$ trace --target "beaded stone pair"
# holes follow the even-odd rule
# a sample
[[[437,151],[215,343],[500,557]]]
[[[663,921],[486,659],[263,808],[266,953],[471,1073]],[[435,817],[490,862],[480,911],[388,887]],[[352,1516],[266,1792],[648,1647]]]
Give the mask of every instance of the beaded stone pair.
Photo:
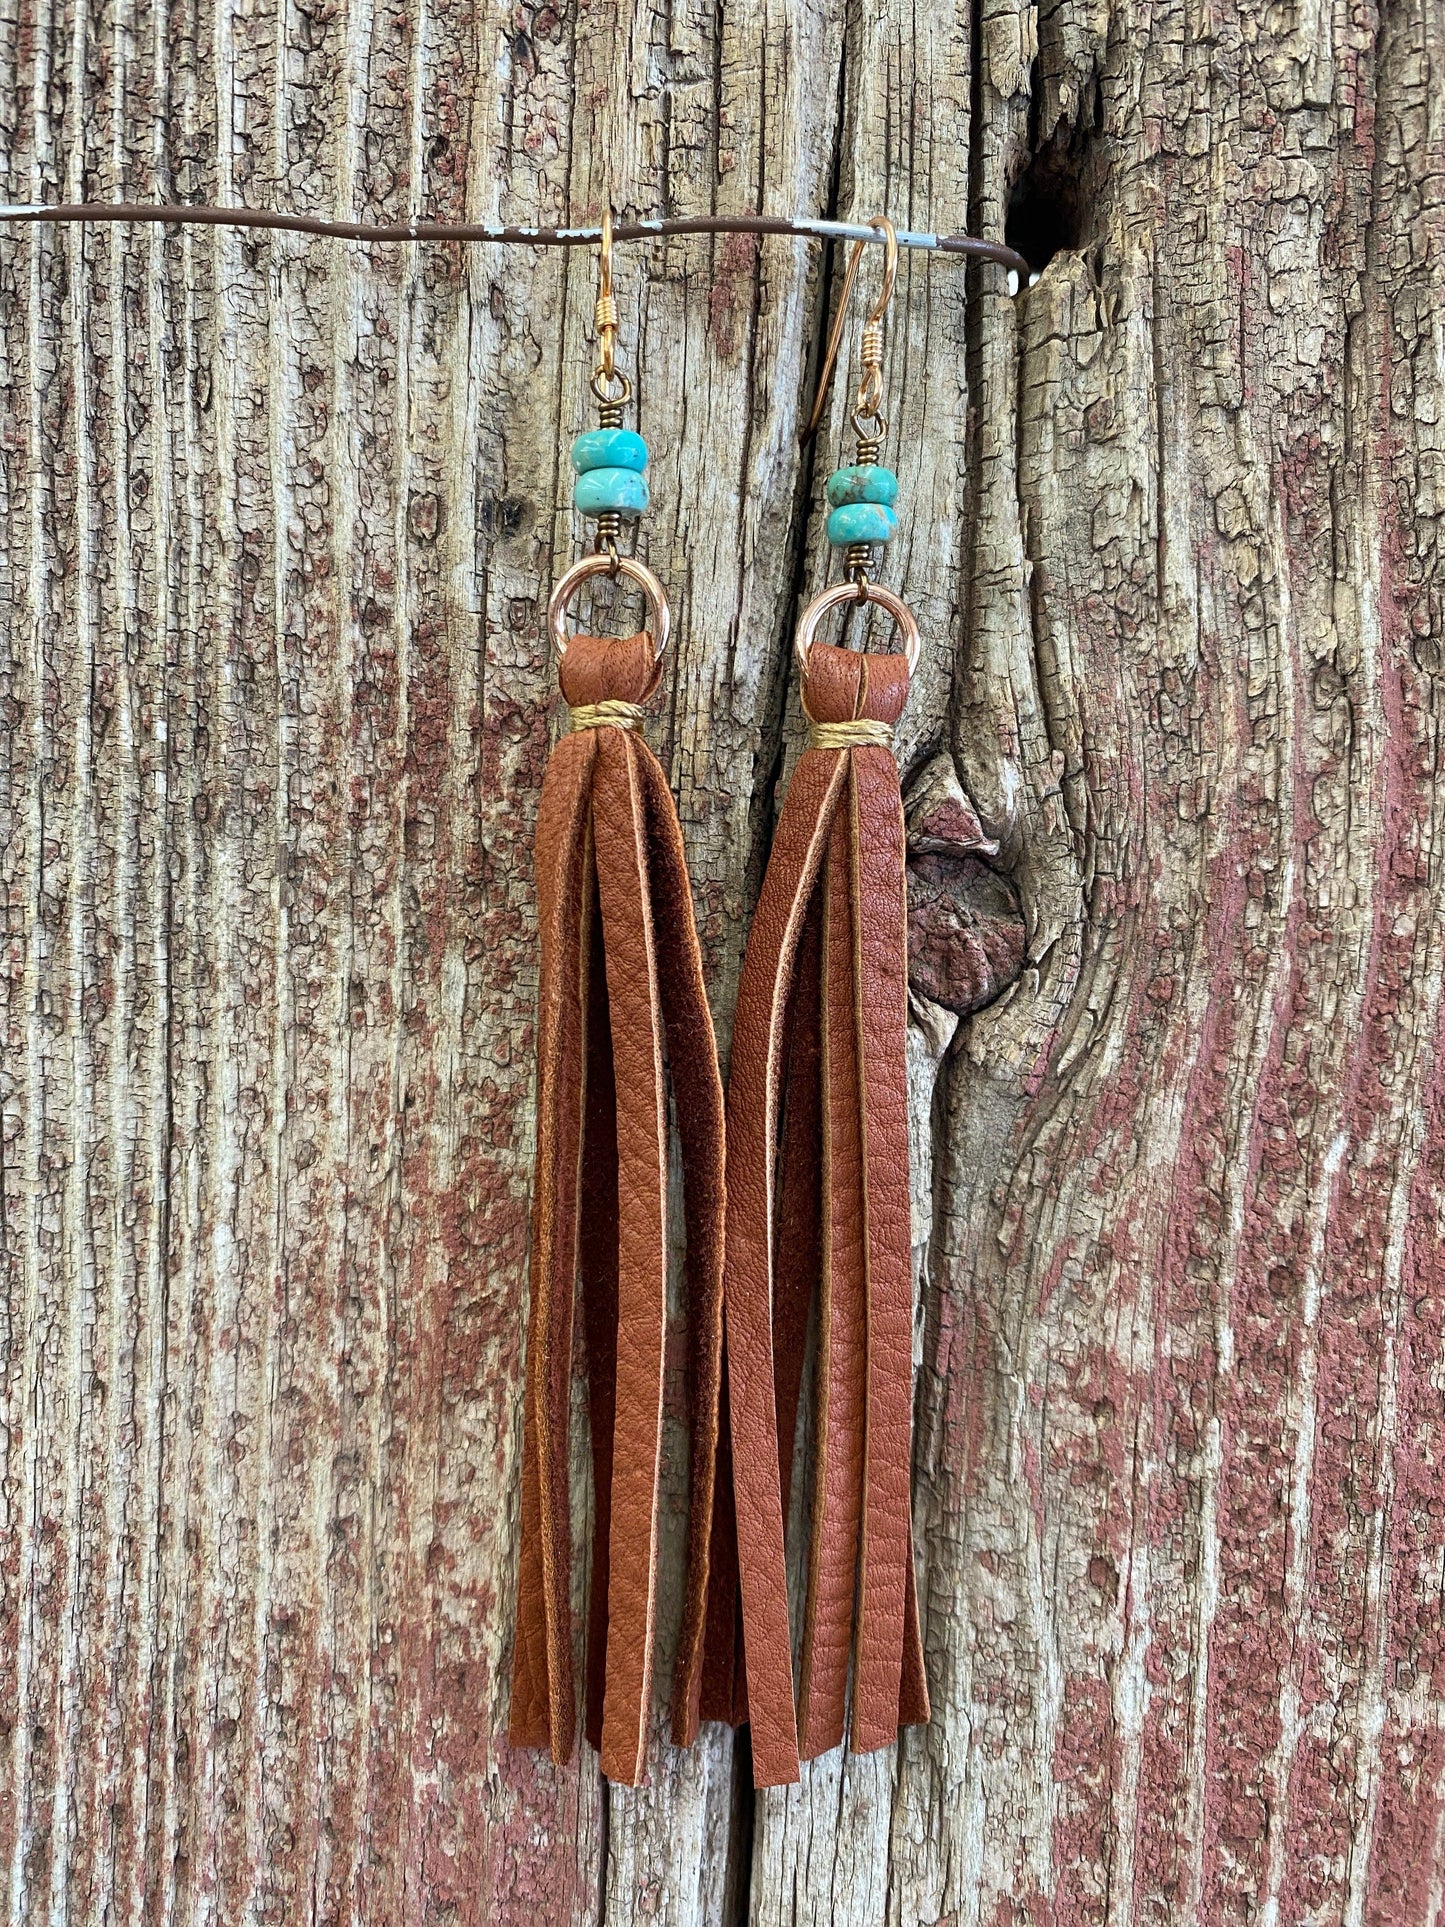
[[[631,382],[614,365],[618,312],[612,281],[611,210],[604,212],[595,321],[600,356],[590,386],[599,408],[599,427],[579,433],[571,447],[574,509],[596,524],[594,554],[606,557],[609,573],[639,576],[625,565],[617,547],[624,522],[633,522],[649,507],[650,493],[645,473],[650,455],[643,436],[622,426],[623,409],[632,396]],[[826,484],[828,543],[842,553],[845,574],[864,600],[879,599],[869,593],[874,548],[888,544],[897,532],[898,475],[879,461],[887,424],[881,410],[884,320],[896,283],[898,256],[896,236],[888,217],[877,217],[870,223],[883,234],[886,253],[881,291],[862,332],[862,371],[851,419],[858,441],[854,463],[834,469]],[[811,416],[800,437],[805,443],[817,430],[840,344],[850,295],[865,244],[856,242],[849,262]],[[563,576],[568,592],[595,569],[595,565]],[[554,619],[553,636],[565,650],[565,627]],[[561,613],[566,603],[555,591],[551,605]]]
[[[649,506],[649,488],[644,474],[649,456],[645,440],[635,432],[619,427],[603,427],[577,435],[572,445],[571,458],[577,479],[574,485],[574,507],[585,517],[634,519]]]
[[[620,427],[602,427],[579,434],[572,443],[571,460],[576,476],[573,499],[575,509],[585,517],[597,519],[599,541],[615,540],[614,523],[634,520],[649,507],[649,489],[645,474],[649,455],[645,440],[637,433]],[[830,510],[825,526],[831,546],[846,550],[890,542],[898,527],[894,507],[898,486],[896,473],[878,463],[876,445],[870,455],[860,452],[859,461],[833,471],[825,487]]]
[[[634,1784],[644,1769],[655,1641],[667,1316],[669,1159],[680,1154],[684,1219],[685,1390],[691,1484],[687,1559],[673,1695],[673,1741],[690,1745],[702,1718],[752,1724],[756,1783],[796,1780],[800,1760],[840,1743],[851,1693],[853,1749],[874,1748],[928,1714],[910,1529],[912,1266],[909,1227],[903,818],[892,736],[920,656],[918,625],[903,600],[871,579],[876,550],[897,533],[897,474],[881,463],[884,321],[899,265],[896,233],[883,217],[884,283],[862,333],[854,460],[828,477],[826,538],[842,557],[845,580],[817,594],[800,616],[795,645],[809,736],[781,813],[741,974],[726,1113],[676,804],[641,731],[671,627],[666,595],[651,569],[618,548],[623,528],[649,506],[647,442],[622,422],[633,386],[616,367],[611,213],[602,220],[593,392],[600,419],[571,444],[575,509],[595,524],[594,546],[561,574],[547,603],[571,725],[552,753],[538,810],[537,867],[540,937],[537,1116],[512,1741],[570,1757],[576,1732],[571,1604],[571,1380],[574,1302],[582,1303],[593,1467],[594,1520],[583,1722],[608,1778]],[[805,1351],[816,1361],[812,1508],[796,1708],[784,1542]],[[614,639],[567,631],[573,593],[598,574],[634,581],[650,603],[651,631]],[[872,603],[894,620],[902,651],[869,656],[814,640],[830,609]],[[819,424],[864,243],[850,259],[805,441]]]
[[[573,505],[582,516],[599,520],[599,540],[615,539],[613,524],[636,519],[649,505],[649,489],[645,474],[649,454],[645,440],[635,432],[619,427],[603,427],[578,434],[572,445],[571,460],[576,476]],[[890,542],[898,527],[894,506],[898,485],[896,473],[878,463],[876,447],[870,457],[861,454],[857,463],[834,470],[827,483],[825,493],[831,509],[825,532],[831,545],[845,550]]]

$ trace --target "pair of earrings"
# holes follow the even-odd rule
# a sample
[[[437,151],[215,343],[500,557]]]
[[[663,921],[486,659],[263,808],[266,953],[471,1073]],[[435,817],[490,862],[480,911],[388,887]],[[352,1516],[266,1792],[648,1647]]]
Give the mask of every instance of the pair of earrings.
[[[781,814],[742,969],[726,1104],[705,991],[680,827],[665,776],[639,733],[669,632],[666,598],[653,572],[617,550],[622,521],[646,507],[646,445],[621,425],[631,386],[615,367],[610,215],[604,218],[597,306],[599,427],[573,443],[577,506],[597,520],[597,547],[558,580],[547,610],[572,726],[550,760],[538,812],[537,879],[541,944],[538,1109],[512,1739],[569,1758],[575,1742],[569,1459],[574,1302],[581,1283],[595,1497],[584,1724],[609,1779],[634,1785],[643,1773],[655,1641],[666,1302],[669,1067],[682,1160],[691,1496],[682,1631],[673,1684],[673,1740],[690,1745],[703,1717],[750,1723],[756,1785],[796,1781],[800,1762],[842,1742],[851,1663],[853,1749],[870,1750],[928,1716],[911,1542],[912,1295],[905,1041],[907,978],[903,815],[892,739],[919,655],[918,627],[903,601],[872,580],[874,546],[895,533],[896,476],[881,464],[883,321],[897,275],[897,237],[884,217],[884,286],[863,333],[854,463],[830,476],[828,534],[847,576],[806,608],[795,639],[809,733]],[[810,1525],[797,1697],[784,1538],[808,1326],[817,1317]],[[570,597],[602,571],[634,580],[650,603],[654,631],[616,640],[565,632]],[[872,601],[896,622],[903,653],[870,657],[816,639],[829,610]],[[853,250],[809,428],[817,426],[863,244]]]

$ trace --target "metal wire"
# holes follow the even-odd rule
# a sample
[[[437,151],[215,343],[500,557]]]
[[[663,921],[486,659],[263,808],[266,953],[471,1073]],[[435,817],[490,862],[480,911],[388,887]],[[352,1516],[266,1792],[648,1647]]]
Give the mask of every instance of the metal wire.
[[[218,226],[279,231],[375,243],[481,242],[541,246],[596,246],[602,239],[601,227],[547,228],[421,220],[389,224],[337,220],[283,211],[204,205],[117,203],[25,204],[0,205],[0,223],[64,223],[68,222]],[[865,224],[798,216],[710,215],[614,223],[612,236],[615,242],[641,241],[680,235],[727,233],[792,236],[882,244],[882,233]],[[1028,275],[1026,259],[1008,246],[961,234],[940,234],[897,230],[898,246],[971,257]]]

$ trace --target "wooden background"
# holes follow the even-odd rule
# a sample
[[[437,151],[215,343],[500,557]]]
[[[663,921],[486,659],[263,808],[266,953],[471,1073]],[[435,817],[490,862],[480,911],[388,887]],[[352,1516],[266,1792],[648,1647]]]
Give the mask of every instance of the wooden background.
[[[916,1511],[934,1725],[888,1755],[818,1761],[798,1791],[751,1798],[743,1753],[717,1728],[632,1795],[506,1747],[533,1085],[531,819],[557,709],[541,609],[576,541],[564,458],[585,411],[592,263],[562,250],[393,248],[191,231],[35,228],[0,236],[0,1095],[0,1912],[9,1923],[988,1923],[1436,1924],[1445,1894],[1445,1094],[1440,713],[1445,657],[1445,4],[1440,0],[868,0],[527,4],[19,0],[0,11],[0,199],[185,198],[350,214],[554,222],[624,212],[882,210],[916,227],[1014,231],[1044,272],[1015,300],[1002,273],[910,256],[900,278],[887,380],[904,525],[887,563],[927,638],[902,743],[919,852],[936,843],[914,1042],[920,1304]],[[807,243],[732,238],[627,249],[618,288],[655,483],[642,543],[680,619],[653,737],[677,790],[722,1038],[796,710],[787,649],[799,598],[825,580],[818,484],[841,445],[842,394],[815,458],[796,446],[830,285]],[[959,783],[1000,853],[980,869]]]

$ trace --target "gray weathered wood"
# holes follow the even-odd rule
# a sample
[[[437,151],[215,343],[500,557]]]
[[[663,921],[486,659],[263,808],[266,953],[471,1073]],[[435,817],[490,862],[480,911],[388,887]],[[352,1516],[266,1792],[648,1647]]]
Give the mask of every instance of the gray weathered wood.
[[[918,850],[977,808],[977,842],[953,843],[962,916],[987,914],[959,851],[989,858],[1018,895],[1026,956],[987,980],[985,1009],[919,993],[911,1045],[919,1273],[915,1514],[934,1723],[893,1750],[805,1769],[804,1786],[751,1799],[743,1747],[713,1727],[688,1756],[659,1727],[651,1784],[607,1789],[505,1745],[532,1129],[532,815],[556,715],[542,610],[581,533],[567,504],[566,444],[587,418],[592,264],[581,252],[433,246],[415,251],[191,230],[0,229],[0,1859],[8,1921],[1436,1922],[1445,1892],[1445,1100],[1437,698],[1445,632],[1440,513],[1445,432],[1445,6],[160,7],[56,4],[0,20],[0,197],[225,200],[379,219],[882,209],[915,227],[1019,230],[1059,244],[1034,287],[992,270],[906,259],[889,334],[890,445],[904,527],[886,564],[927,639],[900,749]],[[621,351],[654,456],[643,547],[678,617],[652,739],[670,770],[723,1046],[780,773],[801,740],[788,646],[799,600],[827,579],[820,479],[844,448],[846,379],[815,448],[798,448],[832,280],[802,241],[690,238],[626,250],[620,259]],[[666,1644],[674,1640],[684,1467],[670,1431]]]

